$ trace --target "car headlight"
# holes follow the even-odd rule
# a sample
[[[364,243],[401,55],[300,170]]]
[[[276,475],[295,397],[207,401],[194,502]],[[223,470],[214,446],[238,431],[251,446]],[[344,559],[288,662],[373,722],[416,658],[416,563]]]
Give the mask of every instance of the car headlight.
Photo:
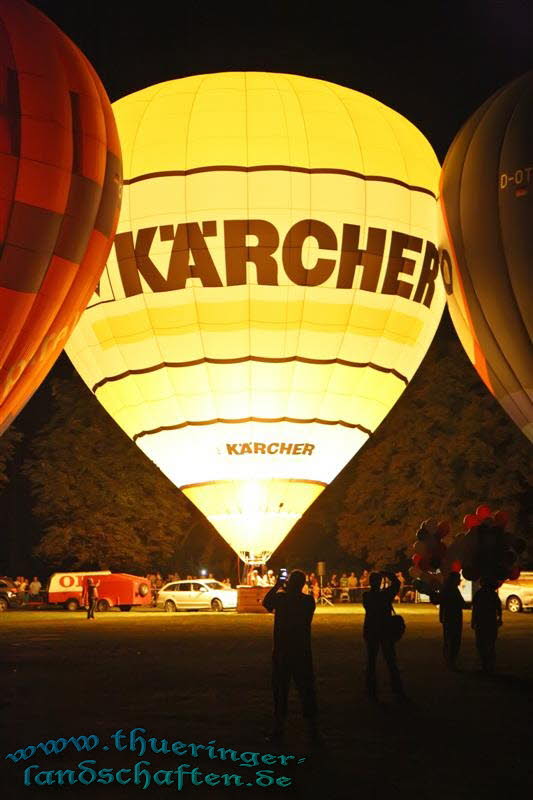
[[[149,588],[148,584],[144,583],[143,583],[139,585],[139,589],[138,592],[141,597],[145,597],[148,593],[149,592]]]

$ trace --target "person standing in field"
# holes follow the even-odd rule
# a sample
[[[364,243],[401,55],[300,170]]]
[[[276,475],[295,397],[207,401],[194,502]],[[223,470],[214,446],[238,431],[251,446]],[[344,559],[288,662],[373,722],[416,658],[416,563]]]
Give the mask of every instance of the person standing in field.
[[[25,605],[24,603],[28,602],[28,580],[23,576],[19,576],[16,581],[17,591],[17,602],[19,606]]]
[[[402,572],[398,571],[397,573],[396,571],[396,576],[398,579],[400,584],[400,588],[398,594],[395,598],[395,601],[401,603],[403,599],[403,590],[405,582],[405,579]]]
[[[361,575],[360,582],[360,587],[364,588],[368,588],[369,586],[369,571],[365,569],[363,571]]]
[[[481,588],[474,594],[472,605],[472,616],[471,625],[475,632],[476,644],[483,671],[487,673],[493,673],[495,666],[495,649],[498,629],[502,624],[502,606],[497,591],[497,584],[486,578],[481,578]]]
[[[332,599],[334,603],[338,600],[339,590],[339,582],[336,572],[331,577],[329,584],[332,594]]]
[[[439,606],[439,619],[442,625],[443,633],[443,655],[448,666],[452,669],[456,669],[456,660],[458,656],[461,644],[463,621],[463,609],[467,607],[459,588],[461,579],[459,572],[451,572],[446,579],[441,592],[435,601]]]
[[[95,612],[98,596],[97,588],[92,578],[89,577],[86,582],[84,589],[83,603],[87,608],[87,619],[95,619]]]
[[[339,597],[339,601],[341,602],[345,601],[349,601],[348,582],[348,577],[346,573],[342,573],[339,583],[340,588]]]
[[[370,589],[363,594],[363,604],[365,611],[363,634],[367,649],[367,662],[366,681],[367,691],[371,699],[377,700],[377,689],[376,666],[377,658],[380,648],[389,671],[392,692],[399,698],[405,698],[404,690],[396,660],[395,643],[391,635],[390,621],[392,613],[392,603],[400,587],[400,583],[394,572],[371,572],[369,578]],[[390,581],[389,586],[381,588],[384,577]]]
[[[264,608],[275,614],[272,665],[272,681],[274,708],[274,724],[270,741],[280,741],[284,737],[288,706],[288,694],[292,679],[299,693],[310,739],[316,743],[320,741],[317,718],[318,714],[312,656],[311,637],[311,625],[315,609],[315,601],[312,595],[303,592],[306,581],[305,573],[300,570],[293,570],[285,584],[280,578],[263,599]]]
[[[35,576],[29,585],[29,591],[30,601],[36,601],[41,599],[41,594],[42,585],[40,581],[37,576]]]
[[[356,601],[357,590],[358,584],[358,580],[353,570],[348,578],[347,586],[349,597],[349,603],[355,603]]]

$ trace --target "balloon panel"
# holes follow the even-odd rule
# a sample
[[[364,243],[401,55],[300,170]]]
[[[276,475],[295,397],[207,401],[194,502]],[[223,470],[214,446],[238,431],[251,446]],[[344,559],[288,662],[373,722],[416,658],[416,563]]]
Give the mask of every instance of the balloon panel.
[[[229,73],[176,80],[133,94],[114,105],[124,153],[126,175],[122,213],[115,242],[98,288],[66,348],[85,382],[130,437],[201,509],[239,554],[267,558],[310,504],[368,438],[399,397],[427,351],[445,303],[435,244],[437,161],[426,140],[409,122],[370,98],[330,83],[288,75]]]
[[[531,171],[531,132],[533,128],[533,73],[528,73],[493,96],[471,117],[453,142],[443,168],[441,195],[445,229],[442,237],[450,252],[450,259],[444,274],[451,316],[467,354],[488,387],[511,417],[529,438],[533,438],[533,404],[531,400],[533,381],[533,362],[531,342],[533,315],[529,282],[530,266],[533,255],[533,234],[531,228],[532,198],[530,186]]]
[[[118,218],[121,172],[119,143],[110,104],[101,83],[85,57],[59,29],[29,3],[0,1],[0,99],[3,123],[0,135],[0,431],[7,428],[51,367],[92,294],[107,257]]]

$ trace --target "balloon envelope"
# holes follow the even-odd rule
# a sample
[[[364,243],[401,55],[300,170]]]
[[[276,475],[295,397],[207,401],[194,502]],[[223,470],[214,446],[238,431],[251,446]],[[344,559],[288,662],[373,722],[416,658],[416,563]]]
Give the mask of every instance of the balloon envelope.
[[[86,58],[52,22],[28,3],[17,0],[0,0],[0,277],[0,431],[5,430],[48,372],[93,292],[107,258],[118,219],[121,182],[120,149],[111,107],[102,85]]]
[[[441,201],[445,230],[442,235],[450,253],[442,262],[450,314],[460,339],[469,357],[486,385],[524,434],[533,441],[533,349],[531,344],[533,331],[533,307],[530,276],[533,259],[533,101],[533,72],[529,72],[492,96],[465,124],[451,145],[444,164],[441,183]]]
[[[438,163],[427,141],[406,119],[371,98],[330,83],[298,76],[262,73],[225,73],[190,77],[149,87],[113,104],[126,165],[123,207],[114,246],[99,286],[67,346],[67,353],[97,398],[134,441],[202,511],[244,560],[265,561],[308,507],[370,436],[409,383],[433,336],[444,305],[436,245]]]

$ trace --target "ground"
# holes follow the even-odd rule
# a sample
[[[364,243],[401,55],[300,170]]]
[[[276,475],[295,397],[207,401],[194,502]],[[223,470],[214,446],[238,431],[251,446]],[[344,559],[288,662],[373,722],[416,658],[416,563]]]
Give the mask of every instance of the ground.
[[[41,777],[55,782],[52,786],[23,786],[24,768],[36,763],[45,771],[72,768],[85,759],[97,760],[97,768],[127,768],[140,758],[150,761],[152,770],[174,770],[181,761],[200,768],[203,774],[242,774],[244,783],[241,788],[192,786],[188,777],[180,794],[194,798],[289,796],[325,798],[408,798],[412,800],[476,800],[496,795],[529,796],[533,785],[530,768],[533,701],[533,614],[505,614],[498,645],[498,673],[492,677],[480,675],[467,611],[460,673],[447,672],[441,657],[441,630],[434,607],[401,606],[408,628],[398,648],[399,663],[412,704],[395,704],[383,674],[381,702],[373,705],[364,694],[364,647],[361,637],[363,616],[361,606],[319,609],[312,625],[324,748],[306,748],[298,698],[291,696],[290,730],[285,746],[276,751],[262,739],[271,722],[270,665],[272,618],[268,615],[196,612],[171,614],[155,611],[98,614],[95,622],[86,620],[84,613],[12,611],[0,615],[3,679],[4,742],[2,746],[3,800],[16,797],[129,798],[144,794],[136,785],[56,785],[56,777]],[[252,767],[206,757],[128,753],[101,749],[118,728],[128,733],[135,727],[147,729],[146,737],[204,744],[279,756],[277,764]],[[4,755],[47,740],[93,733],[99,737],[101,745],[90,753],[77,753],[72,744],[62,755],[44,755],[41,751],[15,764]],[[291,778],[291,785],[259,788],[254,784],[256,769]],[[154,798],[170,797],[178,787],[153,785],[145,793]],[[297,757],[279,764],[280,754]]]

